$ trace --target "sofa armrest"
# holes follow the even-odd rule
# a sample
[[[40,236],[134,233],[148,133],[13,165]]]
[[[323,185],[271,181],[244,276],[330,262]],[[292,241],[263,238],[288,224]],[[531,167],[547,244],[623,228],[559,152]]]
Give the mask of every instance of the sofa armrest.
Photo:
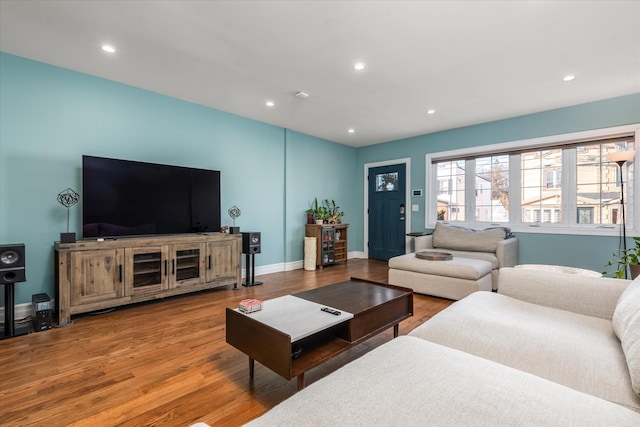
[[[513,267],[518,264],[519,254],[519,242],[517,238],[513,237],[499,242],[497,246],[496,255],[498,259],[498,264],[499,268],[508,267]]]
[[[433,249],[433,236],[431,235],[427,235],[423,236],[419,236],[415,237],[414,242],[414,251],[416,251],[424,249]]]
[[[630,280],[588,276],[539,270],[507,267],[500,269],[498,281],[498,293],[531,303],[611,320],[619,297],[629,284]]]

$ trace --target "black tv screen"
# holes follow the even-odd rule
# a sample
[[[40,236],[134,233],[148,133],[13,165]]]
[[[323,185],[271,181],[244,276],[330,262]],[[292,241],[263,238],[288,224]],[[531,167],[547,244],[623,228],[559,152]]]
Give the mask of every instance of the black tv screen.
[[[220,171],[174,166],[106,158],[83,155],[82,167],[83,193],[82,201],[83,211],[83,238],[131,235],[172,234],[219,231],[221,222],[220,205]]]

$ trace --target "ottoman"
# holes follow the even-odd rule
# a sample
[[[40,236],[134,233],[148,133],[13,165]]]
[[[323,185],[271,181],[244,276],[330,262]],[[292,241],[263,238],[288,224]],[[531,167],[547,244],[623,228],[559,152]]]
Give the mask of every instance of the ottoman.
[[[388,280],[390,284],[412,288],[415,292],[455,300],[459,300],[476,291],[492,291],[491,262],[467,258],[455,257],[451,260],[437,261],[417,258],[414,253],[410,253],[389,259],[389,276]]]

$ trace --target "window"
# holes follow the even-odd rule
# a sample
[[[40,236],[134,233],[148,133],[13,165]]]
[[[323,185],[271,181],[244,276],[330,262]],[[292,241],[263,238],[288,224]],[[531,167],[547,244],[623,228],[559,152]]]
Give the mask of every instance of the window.
[[[463,222],[465,219],[465,160],[460,161],[446,162],[438,163],[437,168],[437,216],[438,220],[453,221],[458,221]]]
[[[559,170],[547,170],[546,173],[546,187],[547,189],[556,188],[560,188],[561,180],[561,171]]]
[[[532,227],[578,228],[582,230],[612,229],[623,220],[619,214],[622,187],[624,191],[627,228],[633,227],[633,209],[635,165],[633,159],[622,166],[624,188],[621,184],[619,165],[606,159],[607,153],[634,149],[636,136],[640,131],[640,124],[529,140],[427,155],[427,182],[428,194],[425,222],[431,226],[437,221],[457,222],[472,227],[486,227],[492,224],[506,224],[513,228]]]
[[[606,159],[606,153],[616,151],[620,148],[626,148],[618,142],[584,145],[582,150],[577,151],[576,182],[577,187],[576,198],[576,204],[579,213],[590,212],[588,218],[578,215],[578,223],[585,224],[617,224],[617,214],[614,218],[613,212],[620,204],[620,186],[618,165]],[[624,166],[627,173],[632,166]],[[629,181],[628,176],[625,181]]]
[[[476,213],[475,218],[476,222],[489,222],[493,223],[502,222],[508,222],[509,200],[509,155],[501,155],[499,156],[492,156],[475,159],[475,199]]]
[[[521,186],[521,196],[520,205],[523,210],[522,223],[559,223],[561,218],[560,209],[562,199],[561,184],[555,182],[560,176],[563,159],[563,150],[559,149],[528,151],[520,154]],[[543,214],[531,216],[524,214],[524,211],[532,208]],[[551,215],[551,211],[557,211],[558,215]]]

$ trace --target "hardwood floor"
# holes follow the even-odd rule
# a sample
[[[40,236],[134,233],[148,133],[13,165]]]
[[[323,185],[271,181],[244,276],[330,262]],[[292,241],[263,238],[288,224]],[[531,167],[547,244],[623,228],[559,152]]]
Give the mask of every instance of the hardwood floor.
[[[234,291],[229,287],[121,308],[104,314],[76,317],[73,325],[0,341],[0,425],[5,426],[187,426],[200,420],[214,426],[237,426],[257,417],[296,392],[296,380],[287,381],[256,362],[254,381],[248,377],[248,358],[225,342],[225,307],[235,307],[241,299],[249,297],[267,299],[358,277],[387,282],[387,262],[355,259],[344,265],[337,265],[316,271],[297,270],[259,276],[264,285]],[[392,328],[305,374],[306,383],[310,384],[392,338]],[[414,295],[414,316],[400,323],[400,334],[404,334],[449,305],[451,301],[420,295]]]

